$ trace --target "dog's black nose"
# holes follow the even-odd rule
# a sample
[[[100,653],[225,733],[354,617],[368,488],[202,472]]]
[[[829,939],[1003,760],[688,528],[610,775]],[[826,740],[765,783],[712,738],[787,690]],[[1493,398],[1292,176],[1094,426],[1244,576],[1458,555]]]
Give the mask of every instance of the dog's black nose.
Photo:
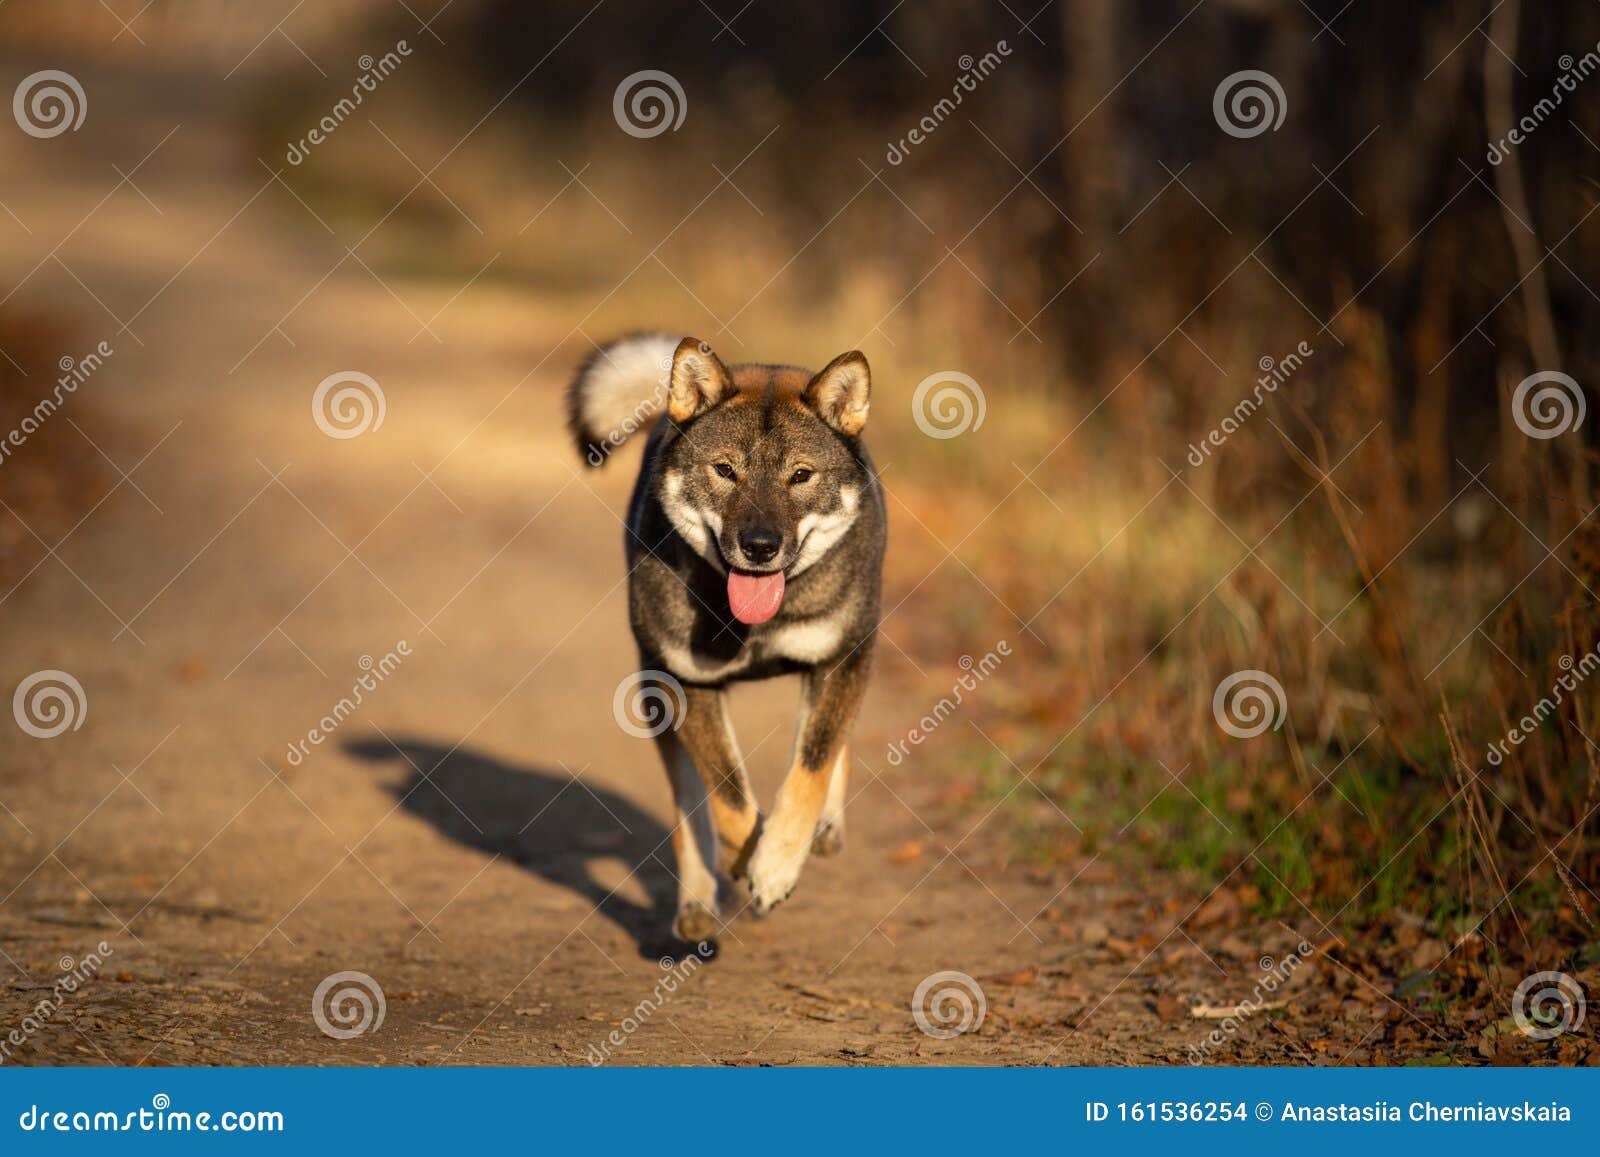
[[[762,529],[755,529],[741,533],[738,540],[741,551],[750,562],[758,565],[767,563],[777,555],[781,545],[781,537],[773,531]]]

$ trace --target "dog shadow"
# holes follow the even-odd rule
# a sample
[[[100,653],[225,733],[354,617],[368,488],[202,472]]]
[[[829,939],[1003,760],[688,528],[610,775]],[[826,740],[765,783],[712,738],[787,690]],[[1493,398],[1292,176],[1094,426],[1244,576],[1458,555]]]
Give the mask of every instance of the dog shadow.
[[[642,957],[682,956],[690,949],[671,935],[676,887],[668,828],[625,797],[564,770],[508,764],[465,748],[452,748],[413,738],[362,738],[345,743],[346,752],[368,762],[395,765],[405,776],[387,787],[405,811],[424,820],[450,839],[480,851],[499,854],[550,882],[571,890],[630,935]],[[650,900],[640,905],[601,883],[591,871],[594,860],[619,859],[634,873]]]

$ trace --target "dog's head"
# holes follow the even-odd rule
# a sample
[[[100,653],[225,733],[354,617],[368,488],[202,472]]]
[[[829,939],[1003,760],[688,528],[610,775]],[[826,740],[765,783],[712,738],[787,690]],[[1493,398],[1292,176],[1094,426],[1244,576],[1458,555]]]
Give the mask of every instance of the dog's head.
[[[664,447],[658,494],[673,525],[694,550],[728,577],[728,598],[734,617],[748,623],[766,622],[779,610],[787,579],[799,574],[820,560],[854,524],[869,481],[857,443],[869,409],[870,375],[865,357],[855,350],[842,355],[817,374],[786,367],[737,366],[730,370],[705,343],[686,337],[676,349],[670,373],[668,415],[677,432]]]

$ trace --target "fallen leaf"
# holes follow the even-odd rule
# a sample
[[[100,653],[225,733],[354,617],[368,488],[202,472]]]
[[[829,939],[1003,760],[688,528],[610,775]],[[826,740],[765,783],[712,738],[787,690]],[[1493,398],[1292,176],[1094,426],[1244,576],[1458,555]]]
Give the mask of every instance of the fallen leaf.
[[[921,841],[913,838],[906,841],[890,853],[889,859],[892,864],[903,865],[912,863],[923,857],[925,850]]]
[[[1218,944],[1218,950],[1238,960],[1255,960],[1258,956],[1258,949],[1250,942],[1230,933],[1222,937]]]
[[[991,983],[1012,986],[1030,986],[1036,983],[1038,976],[1038,969],[1032,966],[1023,969],[1000,973],[984,975],[977,978],[980,983]]]
[[[1416,945],[1411,958],[1412,970],[1421,970],[1430,969],[1441,961],[1448,951],[1447,945],[1439,939],[1426,938]]]
[[[1155,1011],[1161,1019],[1171,1021],[1182,1020],[1189,1009],[1183,1000],[1172,994],[1160,994],[1155,1001]]]
[[[1232,890],[1220,889],[1211,894],[1196,911],[1193,917],[1193,923],[1200,928],[1232,919],[1240,913],[1242,906],[1237,895]]]
[[[1189,1014],[1192,1018],[1221,1020],[1235,1017],[1247,1017],[1262,1012],[1283,1010],[1287,1007],[1284,1001],[1255,1004],[1244,1003],[1224,1006],[1216,1006],[1201,1002],[1190,1007]]]

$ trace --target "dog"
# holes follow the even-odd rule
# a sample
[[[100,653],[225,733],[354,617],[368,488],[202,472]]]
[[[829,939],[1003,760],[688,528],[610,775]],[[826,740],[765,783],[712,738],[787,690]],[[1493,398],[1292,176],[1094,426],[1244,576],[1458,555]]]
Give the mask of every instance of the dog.
[[[716,863],[733,879],[747,878],[754,910],[763,916],[792,894],[809,854],[832,855],[842,850],[849,765],[847,738],[866,688],[878,624],[887,529],[882,488],[861,436],[871,401],[870,367],[860,351],[845,352],[817,373],[788,366],[749,364],[726,366],[707,344],[692,338],[640,333],[602,346],[579,369],[568,391],[568,425],[587,464],[600,467],[631,434],[649,429],[625,524],[630,622],[640,655],[640,686],[662,712],[652,727],[677,808],[672,840],[678,868],[678,894],[673,933],[685,942],[712,939],[720,927]],[[769,815],[758,810],[728,714],[725,691],[731,683],[798,674],[803,690],[793,757]]]

